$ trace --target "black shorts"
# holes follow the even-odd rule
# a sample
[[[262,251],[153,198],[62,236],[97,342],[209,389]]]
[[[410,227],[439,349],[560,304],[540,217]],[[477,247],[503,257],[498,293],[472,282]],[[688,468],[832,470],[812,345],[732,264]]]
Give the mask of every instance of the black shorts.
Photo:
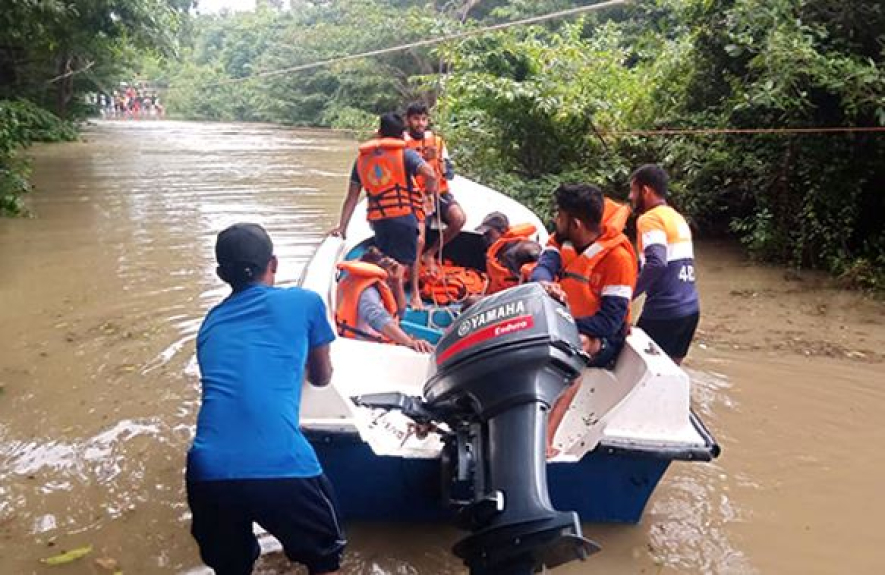
[[[449,217],[448,213],[451,207],[460,205],[450,192],[445,192],[439,195],[439,206],[442,217],[442,221],[447,224],[449,223]],[[426,235],[435,225],[435,221],[437,217],[435,212],[428,214],[424,222],[424,230]]]
[[[643,316],[637,321],[637,326],[646,332],[657,345],[670,357],[674,359],[680,359],[686,357],[699,321],[699,312],[679,318],[661,319],[648,319]]]
[[[191,532],[199,546],[202,560],[219,575],[246,575],[252,572],[253,564],[260,554],[260,549],[252,527],[253,522],[258,523],[281,542],[285,553],[290,560],[305,565],[311,574],[338,571],[346,541],[340,526],[339,517],[331,485],[324,475],[310,478],[253,479],[187,482],[188,503],[193,515]]]
[[[459,205],[457,201],[451,192],[444,192],[439,195],[439,206],[444,220],[446,219],[449,210],[452,206]]]
[[[410,218],[394,218],[385,220],[376,220],[371,223],[375,234],[375,244],[384,254],[394,259],[401,264],[409,266],[415,262],[417,258],[418,228],[417,220]]]

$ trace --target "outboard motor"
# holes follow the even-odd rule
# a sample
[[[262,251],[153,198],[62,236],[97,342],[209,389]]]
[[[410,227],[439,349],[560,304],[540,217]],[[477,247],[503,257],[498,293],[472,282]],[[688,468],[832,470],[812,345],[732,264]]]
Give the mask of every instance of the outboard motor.
[[[383,394],[353,398],[358,404],[376,407],[396,407],[420,423],[443,422],[449,430],[444,433],[443,474],[448,501],[458,507],[457,526],[472,533],[455,545],[453,552],[463,560],[473,575],[523,575],[589,556],[600,549],[596,544],[582,537],[577,513],[554,510],[550,502],[546,477],[546,415],[555,400],[586,365],[575,323],[566,308],[548,296],[539,284],[526,284],[489,296],[468,309],[454,322],[438,344],[434,358],[436,369],[424,386],[424,399]]]

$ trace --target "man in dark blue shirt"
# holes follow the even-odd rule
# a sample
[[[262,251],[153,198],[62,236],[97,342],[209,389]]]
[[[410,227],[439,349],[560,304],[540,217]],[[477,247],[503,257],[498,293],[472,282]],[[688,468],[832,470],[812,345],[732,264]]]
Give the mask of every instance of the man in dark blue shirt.
[[[187,471],[188,502],[193,514],[192,533],[200,547],[201,558],[220,575],[250,574],[260,551],[251,526],[256,522],[280,540],[289,559],[306,565],[311,574],[337,572],[345,541],[339,523],[333,492],[313,449],[299,429],[300,394],[305,377],[316,386],[328,385],[332,372],[328,346],[335,338],[319,295],[299,288],[283,289],[273,287],[277,265],[270,237],[256,224],[237,224],[219,233],[216,245],[219,277],[232,286],[232,294],[207,314],[197,337],[197,357],[201,373],[202,399],[194,442],[188,454]]]
[[[683,216],[667,204],[668,190],[668,176],[662,168],[653,164],[647,164],[636,170],[631,177],[630,198],[635,211],[640,214],[637,220],[637,241],[641,266],[634,297],[646,293],[646,299],[637,326],[646,332],[676,364],[681,364],[687,354],[699,322],[700,308],[698,292],[696,287],[693,242],[690,227]]]

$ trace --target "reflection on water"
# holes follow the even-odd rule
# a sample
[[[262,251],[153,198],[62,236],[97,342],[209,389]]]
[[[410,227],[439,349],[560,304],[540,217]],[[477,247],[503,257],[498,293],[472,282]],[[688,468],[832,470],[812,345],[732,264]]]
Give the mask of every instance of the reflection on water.
[[[294,131],[264,126],[162,122],[108,122],[90,129],[84,143],[47,146],[36,149],[34,219],[0,221],[0,258],[5,272],[0,281],[2,344],[0,354],[0,573],[44,572],[37,559],[85,544],[94,546],[93,557],[114,557],[126,573],[177,573],[200,565],[191,537],[182,483],[183,457],[191,439],[199,395],[193,342],[204,312],[227,294],[213,272],[214,234],[234,221],[255,221],[269,228],[280,260],[280,283],[294,283],[324,232],[336,218],[356,145],[329,133]],[[836,361],[788,361],[776,355],[737,353],[708,342],[692,353],[693,405],[724,445],[724,458],[712,464],[673,464],[639,526],[586,526],[586,533],[605,547],[588,565],[570,565],[556,572],[659,573],[874,572],[876,550],[885,547],[877,521],[867,518],[885,513],[881,503],[870,502],[881,486],[863,466],[876,456],[880,473],[885,469],[877,446],[885,440],[877,419],[885,406],[877,365],[846,365]],[[350,526],[345,573],[424,574],[463,572],[448,550],[459,534],[444,526]],[[824,491],[838,481],[852,488],[836,506]],[[834,522],[868,524],[850,538],[829,526]],[[281,558],[272,556],[257,569],[264,574],[282,572]],[[89,558],[65,569],[65,573],[95,573]],[[716,257],[717,277],[728,276],[730,259]],[[833,536],[840,540],[841,552],[825,545]]]
[[[659,563],[680,572],[729,573],[751,573],[755,570],[742,551],[738,550],[728,529],[728,524],[746,520],[743,509],[732,498],[729,485],[736,480],[719,461],[701,465],[675,464],[665,479],[666,497],[655,497],[647,511],[646,520],[648,524],[649,548]],[[693,407],[704,421],[715,422],[718,414],[741,411],[729,395],[730,383],[724,374],[688,369],[693,383],[692,394]],[[731,443],[727,430],[717,430],[717,441]]]
[[[213,250],[215,233],[236,221],[258,221],[271,232],[280,261],[279,283],[293,283],[336,213],[356,144],[333,136],[250,126],[120,122],[100,124],[86,133],[86,143],[37,148],[33,207],[36,219],[0,221],[0,259],[11,272],[1,281],[4,346],[0,354],[0,497],[0,573],[38,569],[37,559],[65,548],[91,543],[99,553],[115,557],[128,572],[174,571],[199,563],[187,532],[187,512],[182,489],[183,455],[192,437],[198,394],[193,342],[204,312],[227,294],[215,276]]]

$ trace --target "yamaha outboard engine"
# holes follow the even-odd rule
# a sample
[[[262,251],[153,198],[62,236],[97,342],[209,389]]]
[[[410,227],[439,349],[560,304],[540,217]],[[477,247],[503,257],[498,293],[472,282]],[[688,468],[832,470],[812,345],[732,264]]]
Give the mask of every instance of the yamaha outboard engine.
[[[546,478],[546,415],[555,400],[580,373],[586,364],[576,325],[566,308],[548,296],[540,285],[528,283],[485,298],[462,314],[438,343],[434,360],[437,369],[424,386],[424,398],[403,398],[393,401],[390,394],[353,398],[362,405],[396,407],[419,422],[444,421],[449,431],[444,434],[443,477],[450,502],[458,507],[458,526],[472,533],[454,546],[454,553],[463,559],[473,575],[523,575],[578,559],[584,559],[600,547],[583,537],[577,513],[553,510],[549,497]]]

